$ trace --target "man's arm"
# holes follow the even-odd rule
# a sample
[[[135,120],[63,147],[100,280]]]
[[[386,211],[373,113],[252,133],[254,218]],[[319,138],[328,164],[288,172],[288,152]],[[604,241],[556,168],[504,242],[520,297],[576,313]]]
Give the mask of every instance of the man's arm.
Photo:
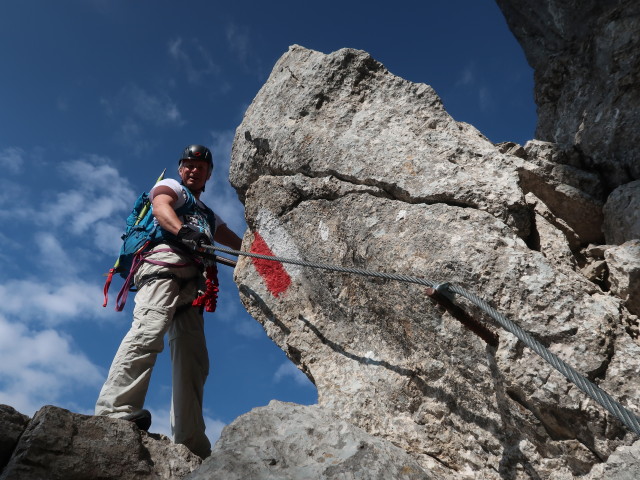
[[[235,250],[240,250],[242,241],[242,239],[238,236],[224,224],[219,226],[216,230],[214,237],[215,241]]]
[[[172,204],[177,200],[177,196],[171,188],[164,186],[158,186],[152,201],[153,209],[153,213],[161,227],[172,234],[176,235],[182,226],[182,223],[176,214]]]

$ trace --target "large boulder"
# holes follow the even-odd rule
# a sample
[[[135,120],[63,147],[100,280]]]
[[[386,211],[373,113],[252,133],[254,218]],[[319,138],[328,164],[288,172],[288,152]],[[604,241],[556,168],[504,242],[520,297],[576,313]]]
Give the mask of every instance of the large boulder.
[[[359,478],[371,480],[420,480],[439,479],[437,475],[425,472],[413,458],[403,450],[380,438],[373,436],[343,420],[338,419],[329,411],[317,405],[307,406],[273,401],[266,407],[259,407],[240,417],[224,429],[210,456],[201,467],[185,478],[189,480],[207,480],[216,478],[228,480],[244,480],[248,479],[275,480],[291,479],[338,480],[346,478]]]
[[[298,173],[313,176],[333,176],[352,185],[374,185],[387,197],[410,203],[443,203],[490,212],[524,237],[529,233],[529,215],[515,172],[518,162],[502,153],[477,130],[468,124],[457,122],[444,110],[441,100],[430,86],[410,82],[395,76],[365,52],[345,48],[335,55],[326,55],[294,45],[276,64],[270,77],[248,109],[236,135],[230,179],[242,197],[256,179],[265,174],[290,175]]]
[[[167,437],[142,432],[132,423],[123,420],[83,415],[53,406],[44,406],[25,426],[6,466],[0,476],[0,480],[68,480],[101,479],[108,480],[177,479],[183,477],[200,465],[201,460],[182,445],[173,444]]]
[[[576,219],[575,212],[598,204],[598,180],[587,174],[570,175],[573,165],[554,170],[537,145],[520,150],[491,145],[478,131],[449,117],[432,88],[395,77],[365,52],[346,49],[327,55],[294,46],[279,60],[238,127],[234,143],[230,178],[245,203],[248,227],[244,247],[253,251],[372,270],[393,272],[458,284],[485,298],[555,353],[632,408],[637,408],[640,380],[635,376],[609,375],[640,368],[637,344],[626,328],[630,317],[621,300],[609,295],[578,271],[574,253],[585,244],[585,235],[601,235],[600,229]],[[500,340],[494,347],[425,297],[424,287],[241,258],[235,272],[243,303],[271,337],[318,387],[319,404],[341,418],[406,450],[427,470],[447,478],[523,476],[582,475],[634,437],[615,419],[510,334],[486,323]],[[487,322],[486,315],[461,302],[474,321]]]

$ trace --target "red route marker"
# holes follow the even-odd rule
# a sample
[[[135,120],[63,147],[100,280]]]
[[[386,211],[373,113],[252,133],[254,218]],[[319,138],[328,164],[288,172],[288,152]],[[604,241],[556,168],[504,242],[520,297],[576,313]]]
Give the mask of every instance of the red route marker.
[[[254,266],[265,282],[268,289],[275,298],[286,291],[291,284],[291,278],[285,269],[281,262],[255,258],[251,258]],[[263,255],[274,256],[274,254],[267,244],[258,232],[254,232],[254,240],[251,246],[250,252]]]

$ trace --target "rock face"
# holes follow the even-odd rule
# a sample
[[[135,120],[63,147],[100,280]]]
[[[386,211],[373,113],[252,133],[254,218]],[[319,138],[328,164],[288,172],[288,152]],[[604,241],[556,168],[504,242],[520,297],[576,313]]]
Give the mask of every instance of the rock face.
[[[0,432],[2,432],[0,439],[0,473],[9,461],[19,439],[26,427],[29,421],[29,417],[18,412],[10,406],[4,405],[0,405]]]
[[[371,480],[418,480],[439,479],[437,475],[425,473],[415,460],[404,451],[388,442],[369,434],[345,421],[339,419],[318,405],[303,406],[273,401],[266,407],[260,407],[240,417],[224,429],[210,456],[200,468],[188,476],[187,480],[207,480],[217,478],[228,480],[258,479],[263,480],[304,479],[324,480],[350,478],[359,478]]]
[[[640,3],[634,0],[550,0],[543,2],[536,0],[497,0],[512,31],[522,46],[528,61],[535,71],[535,97],[538,108],[537,138],[556,143],[561,149],[579,151],[584,167],[600,172],[605,178],[608,190],[640,178],[640,91],[637,87],[640,81]]]
[[[640,239],[635,239],[615,247],[605,250],[604,255],[608,266],[609,274],[609,280],[611,284],[611,291],[616,295],[625,301],[625,305],[629,311],[636,315],[640,315]]]
[[[31,420],[4,405],[0,409],[0,424],[3,428],[0,458],[11,459],[0,467],[0,480],[40,480],[129,479],[173,479],[182,478],[200,465],[201,460],[182,445],[175,445],[165,436],[143,433],[131,423],[121,420],[76,414],[57,407],[47,406],[38,411]]]
[[[549,142],[493,145],[478,131],[449,117],[432,88],[396,77],[364,52],[346,49],[327,55],[294,46],[279,60],[236,131],[230,178],[245,203],[249,231],[245,236],[244,249],[319,262],[398,273],[461,285],[486,299],[558,355],[635,412],[640,401],[640,350],[630,325],[638,321],[607,288],[605,277],[588,279],[583,272],[596,261],[584,253],[589,244],[602,244],[604,189],[598,172],[582,170],[581,158]],[[635,437],[615,419],[510,334],[498,329],[480,312],[460,301],[475,320],[486,323],[499,337],[498,346],[491,346],[426,297],[424,287],[242,258],[235,273],[245,306],[271,337],[317,386],[320,406],[372,435],[388,440],[413,456],[425,471],[447,478],[473,477],[496,478],[570,478],[583,475]]]
[[[628,184],[623,185],[614,190],[608,198],[604,208],[606,219],[603,226],[605,237],[608,244],[621,244],[627,241],[640,238],[640,181],[635,181]]]

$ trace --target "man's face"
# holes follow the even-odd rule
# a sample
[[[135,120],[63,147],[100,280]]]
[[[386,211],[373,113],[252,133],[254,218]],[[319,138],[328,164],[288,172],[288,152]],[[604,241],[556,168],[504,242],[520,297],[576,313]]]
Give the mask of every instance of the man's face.
[[[193,192],[197,192],[202,191],[207,181],[211,176],[210,165],[207,161],[193,160],[187,159],[189,160],[183,160],[180,165],[179,172],[183,184]]]

